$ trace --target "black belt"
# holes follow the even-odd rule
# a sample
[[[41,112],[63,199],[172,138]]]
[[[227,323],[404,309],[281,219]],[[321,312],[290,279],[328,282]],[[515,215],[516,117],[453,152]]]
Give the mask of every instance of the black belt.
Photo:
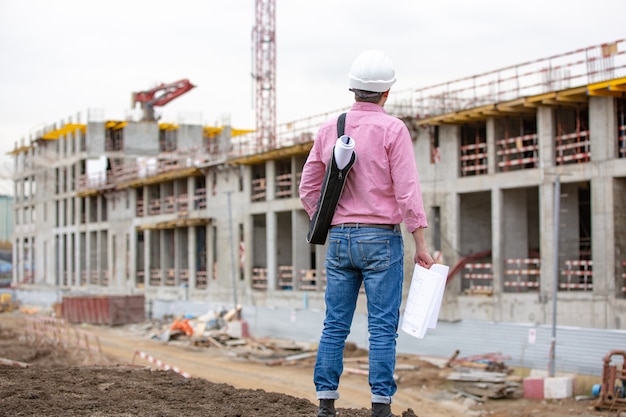
[[[350,227],[355,228],[377,228],[391,230],[399,230],[399,225],[385,224],[379,224],[357,223],[344,223],[340,224],[332,225],[331,228],[346,228]]]

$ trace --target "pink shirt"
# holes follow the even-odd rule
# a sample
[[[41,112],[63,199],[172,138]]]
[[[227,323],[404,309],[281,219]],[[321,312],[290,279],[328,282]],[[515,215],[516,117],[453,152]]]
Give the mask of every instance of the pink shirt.
[[[346,116],[345,134],[351,136],[355,142],[356,161],[348,176],[344,190],[335,212],[332,224],[351,223],[398,224],[404,221],[410,232],[428,226],[423,203],[411,137],[405,124],[399,119],[389,116],[382,107],[371,103],[356,102]],[[310,218],[315,212],[327,165],[337,138],[337,117],[325,122],[318,132],[312,148],[303,169],[299,190],[301,201]]]

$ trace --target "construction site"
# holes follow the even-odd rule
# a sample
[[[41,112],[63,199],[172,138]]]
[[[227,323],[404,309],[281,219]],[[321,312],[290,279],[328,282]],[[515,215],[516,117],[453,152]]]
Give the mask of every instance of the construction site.
[[[304,325],[306,313],[324,310],[326,245],[308,245],[309,218],[301,205],[297,189],[302,169],[320,124],[348,109],[338,109],[281,125],[276,124],[273,68],[276,60],[271,10],[257,10],[255,59],[257,124],[255,131],[160,120],[154,111],[196,87],[187,78],[133,93],[132,106],[143,109],[141,118],[111,121],[98,111],[58,122],[15,144],[13,152],[15,189],[12,290],[17,299],[53,303],[68,295],[126,296],[144,295],[148,313],[206,311],[206,306],[243,305],[242,312],[266,311],[252,330],[289,333],[270,324],[279,311],[286,312],[283,327]],[[540,365],[547,354],[550,325],[581,328],[587,332],[563,337],[571,341],[612,340],[626,336],[626,38],[423,88],[391,92],[386,111],[404,121],[411,133],[429,225],[425,235],[436,262],[451,266],[439,320],[492,338],[467,341],[467,353],[503,348],[526,352],[525,364]],[[413,272],[413,246],[406,244],[405,294]],[[545,337],[530,347],[527,334],[533,329]],[[297,329],[306,337],[317,332],[318,319],[310,330]],[[356,311],[365,315],[364,292]],[[563,363],[563,368],[575,370],[579,365]],[[438,346],[424,343],[422,348],[436,350]],[[505,337],[514,328],[518,339]],[[607,351],[600,345],[600,358]]]

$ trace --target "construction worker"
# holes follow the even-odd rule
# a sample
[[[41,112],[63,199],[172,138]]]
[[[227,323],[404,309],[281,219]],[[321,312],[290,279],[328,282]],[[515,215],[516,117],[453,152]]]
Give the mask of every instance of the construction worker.
[[[367,301],[369,340],[369,384],[371,388],[372,417],[392,417],[390,402],[397,388],[394,378],[396,359],[396,342],[404,276],[404,245],[400,225],[402,221],[413,237],[415,247],[414,262],[428,269],[435,263],[428,251],[423,232],[427,225],[410,132],[402,121],[387,114],[383,107],[396,80],[394,67],[389,57],[382,51],[366,50],[353,61],[349,76],[349,90],[354,93],[355,102],[345,118],[345,133],[354,139],[356,159],[332,218],[325,264],[327,284],[325,295],[326,313],[314,371],[314,382],[319,403],[317,417],[335,416],[335,401],[339,398],[338,387],[343,368],[343,352],[352,321],[360,288],[364,285]],[[310,217],[314,214],[333,146],[337,140],[337,121],[334,117],[320,128],[303,169],[299,190],[302,204]]]

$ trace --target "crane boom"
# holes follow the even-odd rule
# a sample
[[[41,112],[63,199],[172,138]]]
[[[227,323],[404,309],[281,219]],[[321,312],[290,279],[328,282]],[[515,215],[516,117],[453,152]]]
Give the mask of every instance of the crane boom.
[[[176,98],[189,91],[196,86],[191,83],[188,79],[183,79],[167,84],[161,84],[149,90],[132,93],[132,107],[134,108],[137,103],[141,103],[144,112],[144,116],[143,120],[155,120],[154,113],[154,106],[163,106]]]

